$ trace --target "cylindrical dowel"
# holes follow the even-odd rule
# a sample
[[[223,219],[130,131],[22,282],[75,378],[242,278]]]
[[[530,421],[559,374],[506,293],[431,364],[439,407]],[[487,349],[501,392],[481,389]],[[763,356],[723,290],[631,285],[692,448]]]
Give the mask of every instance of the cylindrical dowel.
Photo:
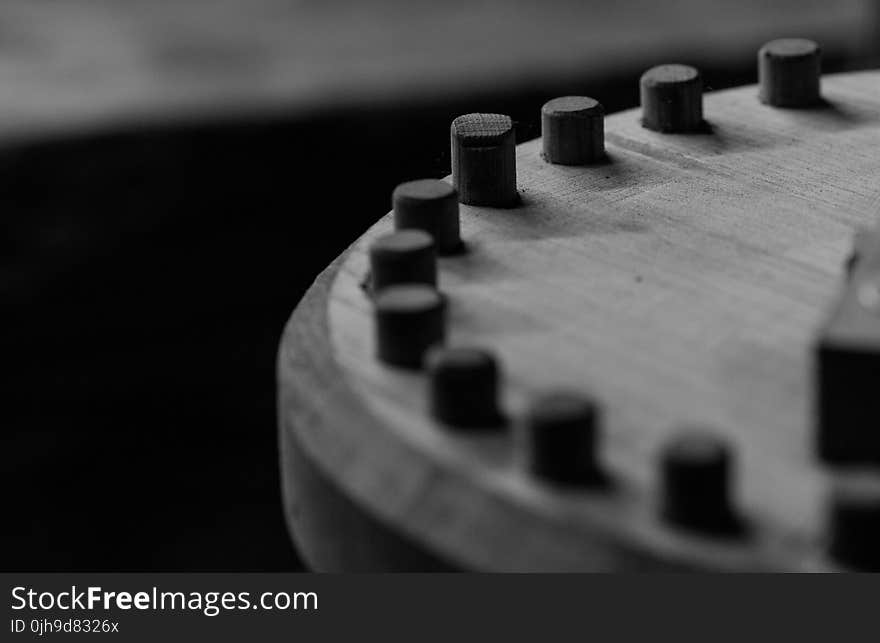
[[[846,475],[835,482],[831,501],[829,525],[830,531],[830,553],[839,562],[860,571],[880,572],[880,477],[876,474],[865,472],[861,474]]]
[[[655,67],[645,72],[640,78],[640,96],[643,115],[642,125],[648,129],[670,133],[681,133],[698,131],[704,128],[702,102],[702,79],[697,69],[686,65],[670,64]]]
[[[408,368],[421,368],[425,353],[432,347],[443,343],[445,334],[445,307],[443,298],[436,289],[422,285],[398,285],[386,288],[379,292],[375,300],[375,320],[377,351],[379,359],[387,364]]]
[[[404,230],[379,237],[369,248],[370,268],[370,285],[374,293],[388,286],[403,284],[423,284],[434,287],[437,283],[437,266],[434,242],[429,234],[420,230]]]
[[[542,106],[542,134],[544,158],[551,163],[565,165],[584,165],[598,162],[605,158],[604,135],[604,109],[600,103],[593,98],[578,96],[570,96],[553,99]]]
[[[424,179],[399,184],[392,194],[392,202],[394,223],[397,230],[410,229],[424,230],[434,238],[438,254],[444,255],[457,253],[462,247],[460,235],[458,195],[454,187],[445,181],[430,179]]]
[[[596,484],[604,480],[596,455],[596,446],[599,418],[599,410],[591,399],[578,394],[561,392],[544,395],[536,400],[528,411],[525,420],[525,436],[529,468],[536,475],[554,482],[570,484]]]
[[[759,97],[762,102],[779,107],[805,107],[817,104],[820,100],[821,49],[815,42],[804,39],[779,39],[767,43],[758,51],[759,85]]]
[[[430,403],[432,416],[443,423],[462,428],[498,426],[503,420],[498,407],[498,389],[499,371],[497,363],[492,354],[482,349],[470,348],[439,348],[431,351],[427,359],[427,366],[430,378]]]
[[[662,499],[662,512],[665,519],[679,526],[717,534],[739,531],[739,525],[731,505],[729,486],[732,456],[730,448],[723,440],[706,431],[688,431],[675,436],[665,447],[661,455]]]
[[[509,116],[497,114],[467,114],[456,118],[451,124],[451,149],[453,186],[458,190],[460,203],[480,206],[509,207],[517,203],[515,149],[515,140],[513,124]]]

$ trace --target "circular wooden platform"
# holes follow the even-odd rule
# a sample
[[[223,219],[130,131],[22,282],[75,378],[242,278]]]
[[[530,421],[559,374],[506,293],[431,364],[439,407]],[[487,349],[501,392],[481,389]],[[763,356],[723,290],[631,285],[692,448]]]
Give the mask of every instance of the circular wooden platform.
[[[874,223],[880,202],[880,72],[824,77],[825,105],[809,110],[779,110],[759,103],[755,86],[706,95],[705,112],[710,132],[679,135],[660,134],[641,128],[637,110],[606,118],[607,163],[590,167],[549,166],[540,156],[540,140],[517,147],[520,207],[506,210],[461,206],[461,226],[468,253],[441,260],[440,287],[450,300],[449,344],[487,346],[499,355],[505,372],[504,405],[515,419],[534,394],[555,386],[592,392],[606,409],[600,457],[617,482],[612,492],[560,490],[528,476],[520,465],[515,430],[479,436],[458,433],[433,423],[426,413],[424,376],[388,368],[374,358],[371,302],[360,286],[366,270],[366,249],[373,238],[392,229],[390,216],[380,220],[320,277],[289,321],[279,354],[280,441],[289,526],[304,555],[319,569],[412,569],[439,565],[478,570],[619,570],[626,569],[833,570],[824,553],[824,517],[829,476],[814,460],[811,343],[837,295],[855,227]],[[748,537],[730,541],[705,538],[671,528],[658,519],[655,455],[669,432],[694,424],[712,427],[737,445],[736,503],[752,526]]]

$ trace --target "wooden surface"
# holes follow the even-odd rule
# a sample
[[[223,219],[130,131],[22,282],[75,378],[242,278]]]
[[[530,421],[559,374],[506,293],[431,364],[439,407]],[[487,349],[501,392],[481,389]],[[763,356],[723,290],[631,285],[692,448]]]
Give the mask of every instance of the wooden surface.
[[[18,456],[6,460],[4,484],[22,489],[12,499],[0,567],[35,570],[105,569],[246,570],[289,568],[293,561],[277,507],[272,356],[279,326],[314,275],[387,203],[389,189],[399,181],[434,172],[447,161],[424,136],[447,137],[447,113],[492,108],[499,97],[539,104],[563,82],[581,92],[586,79],[613,84],[618,73],[671,54],[717,66],[716,83],[729,83],[751,65],[755,47],[781,32],[817,37],[839,64],[860,64],[874,45],[874,0],[844,0],[830,13],[820,0],[678,1],[671,3],[560,0],[552,5],[534,0],[434,3],[406,0],[179,0],[171,3],[142,0],[8,0],[0,4],[0,139],[4,212],[0,242],[0,298],[6,323],[0,344],[13,385],[4,399],[3,449]],[[370,158],[370,172],[348,173],[346,193],[333,201],[346,220],[324,218],[303,235],[299,212],[312,212],[324,198],[321,189],[291,189],[293,177],[310,187],[323,185],[341,150],[383,150]],[[83,496],[98,510],[81,520]],[[633,98],[609,91],[619,108]],[[469,104],[476,92],[483,105]]]
[[[862,73],[823,78],[825,107],[787,112],[760,104],[754,86],[707,95],[704,111],[711,133],[666,136],[641,128],[637,110],[606,118],[608,164],[584,168],[552,166],[540,159],[540,140],[517,147],[518,181],[523,204],[511,211],[462,206],[462,231],[468,254],[441,260],[440,287],[450,298],[449,344],[488,346],[500,356],[506,376],[504,396],[507,409],[516,417],[535,393],[559,385],[593,392],[604,405],[606,420],[600,458],[618,482],[613,494],[559,491],[527,476],[518,460],[515,435],[468,437],[437,426],[427,417],[424,377],[383,367],[374,357],[371,305],[361,289],[369,241],[392,227],[388,216],[371,228],[322,281],[333,280],[325,300],[293,320],[279,354],[281,439],[294,441],[343,495],[395,532],[464,568],[496,570],[744,569],[822,570],[835,568],[824,556],[824,515],[830,475],[814,462],[811,343],[838,294],[855,227],[873,223],[880,204],[876,179],[880,171],[880,73]],[[749,538],[729,543],[696,537],[664,525],[657,517],[655,454],[669,432],[693,423],[713,427],[736,444],[739,465],[734,486],[735,501],[753,527]],[[302,322],[314,328],[307,347],[295,337]]]
[[[863,54],[875,48],[875,0],[840,0],[831,11],[823,0],[743,1],[679,0],[661,3],[650,0],[558,0],[550,5],[539,0],[497,0],[441,3],[407,0],[293,2],[286,0],[187,0],[165,3],[142,0],[69,0],[65,2],[7,1],[0,8],[0,87],[4,93],[0,136],[7,137],[71,127],[97,127],[121,120],[162,120],[171,116],[204,119],[231,112],[306,111],[335,104],[390,104],[418,96],[433,98],[500,87],[533,87],[554,78],[605,77],[672,53],[720,66],[751,62],[755,50],[764,41],[785,32],[817,38],[832,56]]]

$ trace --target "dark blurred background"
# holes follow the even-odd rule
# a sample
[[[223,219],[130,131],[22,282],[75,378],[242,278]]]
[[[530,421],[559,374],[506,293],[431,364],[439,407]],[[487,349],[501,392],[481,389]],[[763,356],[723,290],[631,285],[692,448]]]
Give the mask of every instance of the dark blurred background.
[[[637,105],[637,75],[661,61],[699,65],[711,90],[755,81],[755,51],[764,41],[781,36],[809,36],[823,44],[826,72],[869,67],[877,61],[880,22],[875,1],[623,0],[446,0],[182,0],[166,3],[141,0],[8,0],[0,6],[0,343],[5,365],[0,430],[4,509],[0,570],[291,570],[300,566],[284,527],[277,470],[274,376],[276,346],[285,320],[317,274],[388,208],[390,191],[400,181],[448,173],[448,124],[460,112],[495,111],[513,115],[521,141],[537,136],[540,104],[556,95],[581,94],[598,98],[610,112]]]

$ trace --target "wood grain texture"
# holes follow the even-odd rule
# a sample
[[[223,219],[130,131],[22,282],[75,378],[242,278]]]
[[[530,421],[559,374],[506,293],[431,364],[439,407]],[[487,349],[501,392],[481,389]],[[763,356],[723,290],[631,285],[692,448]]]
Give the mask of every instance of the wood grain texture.
[[[441,260],[440,285],[450,302],[449,344],[486,346],[500,357],[505,375],[504,405],[517,418],[536,393],[557,386],[591,391],[606,409],[600,460],[616,482],[613,493],[560,491],[523,473],[517,435],[462,435],[443,430],[427,417],[424,376],[386,368],[374,359],[371,305],[358,285],[366,269],[366,249],[373,238],[392,229],[389,216],[380,221],[343,257],[323,308],[315,305],[314,314],[325,315],[329,354],[320,354],[320,368],[334,371],[333,385],[315,390],[308,385],[316,356],[288,338],[282,345],[279,363],[282,435],[297,442],[355,504],[422,547],[465,568],[495,570],[619,570],[624,569],[835,570],[825,555],[825,509],[830,475],[814,461],[811,346],[840,289],[855,227],[873,224],[878,208],[876,178],[880,172],[880,74],[871,72],[823,78],[826,106],[809,110],[778,110],[759,103],[755,86],[706,95],[707,134],[665,135],[643,129],[637,109],[606,118],[607,163],[597,167],[561,167],[543,162],[539,140],[516,149],[521,207],[507,210],[462,206],[462,231],[469,253]],[[732,542],[701,538],[667,527],[658,518],[657,453],[667,438],[684,425],[710,426],[736,446],[738,466],[733,483],[733,501],[751,525],[749,538]]]

